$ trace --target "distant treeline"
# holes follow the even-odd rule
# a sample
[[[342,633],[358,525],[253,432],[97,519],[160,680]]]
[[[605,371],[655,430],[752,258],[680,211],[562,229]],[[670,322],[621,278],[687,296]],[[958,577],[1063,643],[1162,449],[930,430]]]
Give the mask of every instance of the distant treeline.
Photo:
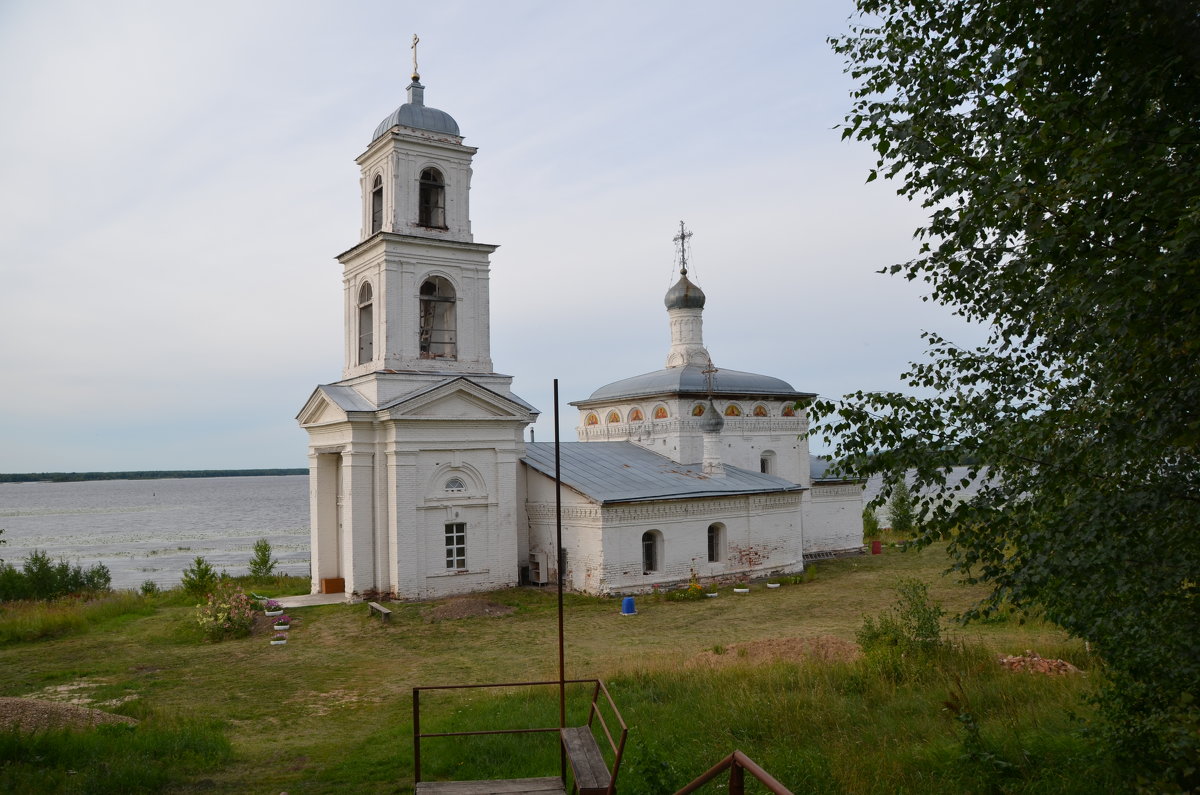
[[[308,475],[308,468],[280,468],[275,469],[204,470],[165,471],[148,471],[56,473],[34,473],[0,474],[0,482],[65,482],[107,480],[142,480],[155,479],[269,476],[300,475]]]

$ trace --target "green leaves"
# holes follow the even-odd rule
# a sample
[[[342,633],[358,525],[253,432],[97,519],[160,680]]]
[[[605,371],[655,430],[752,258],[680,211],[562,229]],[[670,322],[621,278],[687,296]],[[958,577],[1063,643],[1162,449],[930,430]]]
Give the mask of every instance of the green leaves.
[[[891,499],[897,473],[909,473],[923,540],[949,538],[956,572],[994,584],[990,605],[1038,606],[1063,627],[1097,644],[1125,687],[1107,696],[1141,730],[1136,743],[1123,733],[1121,745],[1142,762],[1162,770],[1200,770],[1169,741],[1179,716],[1179,694],[1200,691],[1200,624],[1195,583],[1200,582],[1200,552],[1192,540],[1200,523],[1200,360],[1200,37],[1200,17],[1188,4],[1162,0],[1038,2],[1031,0],[954,0],[910,3],[859,0],[862,23],[831,43],[859,82],[842,136],[870,141],[879,158],[868,177],[895,180],[898,192],[930,209],[916,258],[888,267],[889,273],[929,284],[929,298],[991,328],[987,344],[967,351],[927,333],[928,357],[910,365],[903,380],[920,395],[859,393],[814,405],[814,433],[827,437],[845,466],[862,475],[888,474],[881,500]],[[985,463],[964,477],[952,468],[962,459]]]

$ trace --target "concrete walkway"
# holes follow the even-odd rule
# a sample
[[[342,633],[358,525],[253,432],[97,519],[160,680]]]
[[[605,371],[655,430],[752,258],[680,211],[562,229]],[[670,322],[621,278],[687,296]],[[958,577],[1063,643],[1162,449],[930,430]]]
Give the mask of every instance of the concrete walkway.
[[[350,603],[350,594],[344,593],[336,593],[332,594],[316,594],[285,596],[274,598],[285,608],[292,608],[310,606]]]

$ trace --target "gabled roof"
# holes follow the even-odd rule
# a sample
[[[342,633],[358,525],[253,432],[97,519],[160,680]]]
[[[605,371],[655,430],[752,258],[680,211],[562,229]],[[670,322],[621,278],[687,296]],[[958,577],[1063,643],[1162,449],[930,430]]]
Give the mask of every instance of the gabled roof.
[[[781,478],[726,465],[724,478],[704,475],[701,464],[684,465],[628,442],[569,442],[560,445],[561,482],[600,504],[801,491],[802,487]],[[554,443],[528,443],[524,461],[530,468],[554,478]]]
[[[352,387],[339,384],[321,385],[316,388],[297,417],[302,425],[323,424],[346,421],[354,413],[362,414],[388,411],[393,419],[401,418],[404,414],[419,415],[423,412],[448,419],[477,418],[489,419],[520,418],[531,421],[528,415],[538,415],[538,410],[514,394],[500,394],[464,376],[454,376],[404,394],[378,407]]]
[[[535,415],[541,413],[537,409],[514,394],[503,395],[463,376],[457,376],[402,395],[386,404],[379,406],[380,410],[396,408],[404,404],[420,403],[421,399],[439,392],[449,391],[448,387],[467,389],[478,394],[490,396],[490,398],[511,403]]]

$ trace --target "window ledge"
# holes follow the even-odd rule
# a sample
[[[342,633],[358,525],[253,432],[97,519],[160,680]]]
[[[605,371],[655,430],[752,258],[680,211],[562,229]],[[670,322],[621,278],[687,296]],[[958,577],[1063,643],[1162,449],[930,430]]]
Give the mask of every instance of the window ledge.
[[[467,569],[441,570],[426,576],[430,577],[455,577],[474,574],[490,574],[490,569]]]

